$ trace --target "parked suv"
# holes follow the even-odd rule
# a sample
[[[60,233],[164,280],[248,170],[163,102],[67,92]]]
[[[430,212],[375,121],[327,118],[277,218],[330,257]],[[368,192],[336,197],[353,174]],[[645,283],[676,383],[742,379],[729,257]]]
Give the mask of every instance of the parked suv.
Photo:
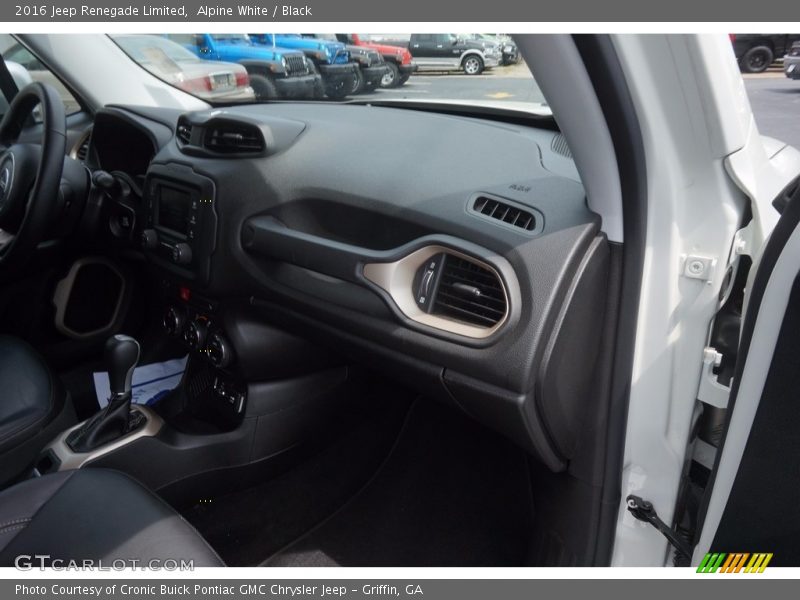
[[[519,63],[521,59],[517,45],[510,36],[497,34],[479,34],[473,34],[473,39],[480,41],[487,41],[496,43],[499,45],[502,55],[501,64],[505,66]]]
[[[266,45],[274,45],[301,51],[310,59],[313,67],[322,76],[322,85],[318,90],[317,94],[323,93],[332,99],[340,99],[346,97],[351,91],[357,78],[358,66],[350,62],[350,55],[343,44],[333,41],[309,39],[297,34],[250,34],[250,38],[256,43]]]
[[[729,34],[741,71],[749,73],[756,73],[765,71],[777,57],[783,57],[791,47],[793,42],[800,39],[800,34],[769,34],[758,33],[754,34]]]
[[[250,85],[259,101],[281,98],[309,98],[314,97],[320,78],[313,70],[302,52],[276,47],[267,47],[255,44],[244,34],[167,34],[168,38],[182,46],[204,60],[236,62],[246,68],[250,78]]]
[[[499,65],[502,57],[498,44],[484,41],[478,41],[465,38],[456,34],[411,34],[407,46],[418,65],[420,70],[436,71],[449,70],[462,70],[468,75],[478,75],[485,69],[491,68]],[[391,44],[403,45],[405,41],[387,41]]]
[[[346,44],[345,48],[350,54],[351,62],[357,65],[358,69],[354,79],[353,86],[349,93],[353,95],[371,91],[378,87],[389,70],[381,53],[375,49],[363,46],[354,45],[339,39],[337,35],[331,34],[302,34],[306,38]]]
[[[417,65],[413,62],[411,53],[408,49],[397,46],[375,43],[358,34],[336,34],[337,39],[341,42],[354,46],[374,49],[381,53],[385,62],[387,69],[379,85],[383,88],[393,88],[401,86],[406,83],[411,76],[417,69]]]
[[[784,72],[787,77],[794,80],[800,79],[800,41],[798,41],[793,43],[791,48],[784,58]]]

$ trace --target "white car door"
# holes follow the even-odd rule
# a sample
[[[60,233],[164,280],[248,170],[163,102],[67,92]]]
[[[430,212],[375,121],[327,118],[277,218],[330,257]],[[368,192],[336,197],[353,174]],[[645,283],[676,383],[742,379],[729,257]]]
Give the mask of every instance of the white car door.
[[[709,568],[730,569],[775,566],[796,566],[800,561],[800,548],[796,536],[800,526],[799,492],[800,480],[797,458],[800,451],[800,288],[800,186],[795,180],[773,203],[782,215],[761,252],[751,276],[739,347],[739,358],[732,387],[723,443],[716,460],[707,491],[705,511],[701,511],[699,542],[695,549],[692,564],[714,564]],[[717,555],[712,561],[709,553]]]

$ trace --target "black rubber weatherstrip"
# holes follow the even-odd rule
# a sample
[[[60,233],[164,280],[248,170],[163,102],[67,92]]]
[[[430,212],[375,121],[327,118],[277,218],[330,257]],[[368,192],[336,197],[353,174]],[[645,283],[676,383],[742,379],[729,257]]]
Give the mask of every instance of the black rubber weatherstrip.
[[[644,145],[636,110],[610,35],[574,35],[573,39],[585,64],[605,117],[615,150],[622,195],[624,242],[622,246],[623,259],[621,292],[618,307],[619,320],[617,327],[608,419],[607,439],[603,480],[603,498],[598,517],[598,533],[593,564],[597,566],[610,566],[613,549],[619,507],[629,399],[644,260],[647,219],[647,176]]]

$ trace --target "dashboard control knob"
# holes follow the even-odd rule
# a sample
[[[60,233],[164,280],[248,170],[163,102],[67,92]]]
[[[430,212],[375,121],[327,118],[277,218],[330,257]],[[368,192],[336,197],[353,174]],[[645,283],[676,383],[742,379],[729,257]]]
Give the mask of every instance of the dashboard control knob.
[[[162,322],[164,328],[170,336],[179,336],[182,332],[185,319],[185,315],[182,310],[173,306],[170,306],[165,313]]]
[[[157,233],[155,229],[146,229],[141,232],[140,242],[143,249],[152,250],[158,247],[159,238]]]
[[[185,343],[191,348],[195,350],[203,349],[207,334],[208,326],[206,320],[198,318],[188,324],[183,336]]]
[[[232,357],[232,351],[228,342],[220,332],[214,332],[209,338],[206,348],[209,359],[213,365],[219,368],[225,368],[231,363]]]
[[[191,263],[192,259],[192,250],[190,245],[184,242],[175,244],[172,249],[172,260],[177,264],[186,265]]]

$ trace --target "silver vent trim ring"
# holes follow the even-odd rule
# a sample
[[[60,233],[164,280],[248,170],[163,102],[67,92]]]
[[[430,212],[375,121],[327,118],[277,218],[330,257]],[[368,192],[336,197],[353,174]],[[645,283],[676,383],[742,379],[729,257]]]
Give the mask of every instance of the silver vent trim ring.
[[[444,332],[475,339],[485,339],[491,337],[507,323],[512,309],[512,305],[506,282],[497,269],[487,262],[445,246],[433,245],[421,248],[394,262],[365,264],[363,274],[365,278],[387,292],[403,315],[415,322]],[[466,323],[450,317],[425,312],[417,305],[413,288],[416,274],[428,260],[442,253],[454,256],[473,263],[491,272],[497,279],[502,290],[506,305],[505,314],[491,328]]]

